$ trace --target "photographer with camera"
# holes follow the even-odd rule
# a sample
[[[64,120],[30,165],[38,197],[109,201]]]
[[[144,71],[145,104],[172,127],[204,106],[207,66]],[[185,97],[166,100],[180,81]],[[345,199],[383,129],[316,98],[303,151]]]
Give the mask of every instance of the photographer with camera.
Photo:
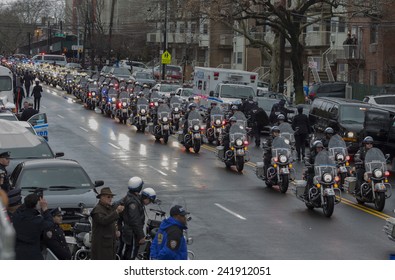
[[[37,191],[26,196],[24,200],[24,204],[19,207],[14,214],[12,219],[16,234],[16,240],[15,251],[17,260],[44,260],[43,256],[41,252],[41,237],[44,232],[53,225],[53,219],[48,209],[48,205],[41,192]]]
[[[7,194],[10,190],[11,186],[10,187],[9,177],[7,173],[6,167],[9,165],[10,161],[10,156],[11,156],[10,152],[7,151],[7,152],[0,153],[0,188],[4,190]]]

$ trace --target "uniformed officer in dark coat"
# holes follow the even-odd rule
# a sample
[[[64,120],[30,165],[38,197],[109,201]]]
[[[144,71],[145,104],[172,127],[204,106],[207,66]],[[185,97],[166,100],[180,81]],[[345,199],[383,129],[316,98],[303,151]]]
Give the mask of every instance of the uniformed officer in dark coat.
[[[10,185],[8,173],[6,169],[10,162],[10,159],[11,153],[7,151],[6,152],[0,153],[0,176],[4,178],[1,179],[0,177],[0,187],[7,193],[9,192],[11,187]]]
[[[62,224],[63,218],[62,220],[63,213],[60,207],[50,210],[50,214],[52,215],[54,224],[45,232],[44,237],[44,243],[48,249],[50,249],[59,260],[71,260],[71,253],[67,243],[66,242],[64,231],[60,228],[60,224]]]
[[[16,242],[15,246],[16,258],[18,260],[43,260],[43,256],[41,252],[41,239],[42,235],[47,229],[53,225],[53,219],[49,212],[47,204],[44,198],[40,198],[35,192],[26,196],[24,200],[24,204],[17,209],[12,218],[13,225],[16,233]],[[40,206],[41,212],[36,209],[38,204]]]

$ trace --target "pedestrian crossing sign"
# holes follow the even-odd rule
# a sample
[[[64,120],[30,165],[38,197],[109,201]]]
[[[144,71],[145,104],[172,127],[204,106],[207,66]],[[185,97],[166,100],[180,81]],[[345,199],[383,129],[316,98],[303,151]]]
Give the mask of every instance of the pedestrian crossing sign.
[[[162,64],[170,64],[171,62],[171,54],[167,51],[165,51],[162,55],[161,60],[162,58]]]

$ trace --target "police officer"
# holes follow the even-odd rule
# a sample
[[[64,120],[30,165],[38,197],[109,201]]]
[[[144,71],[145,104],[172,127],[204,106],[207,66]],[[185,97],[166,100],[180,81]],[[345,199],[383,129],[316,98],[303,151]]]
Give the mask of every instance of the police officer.
[[[210,103],[210,107],[207,109],[206,122],[206,126],[207,128],[211,126],[211,113],[212,109],[216,107],[217,106],[217,102],[213,101]]]
[[[256,103],[253,99],[253,97],[251,94],[246,101],[241,104],[240,111],[241,111],[246,115],[248,115],[251,110],[255,107]]]
[[[229,122],[226,126],[224,130],[223,139],[222,138],[224,149],[225,152],[229,150],[230,146],[230,134],[229,136],[231,126],[237,123],[237,121],[236,117],[232,117],[234,116],[230,117]]]
[[[368,136],[363,139],[362,143],[362,147],[359,149],[355,155],[355,159],[356,173],[357,182],[355,190],[355,195],[359,196],[360,194],[360,187],[362,184],[364,180],[363,175],[364,177],[365,169],[364,164],[365,158],[367,151],[373,147],[373,145],[374,139],[370,136]]]
[[[297,154],[298,160],[300,160],[305,157],[305,143],[308,136],[311,132],[311,126],[310,126],[308,117],[304,114],[303,113],[303,107],[299,106],[297,109],[299,114],[295,116],[292,122],[292,127],[295,132],[294,134],[295,136],[295,143]]]
[[[118,253],[123,260],[134,260],[137,256],[139,245],[145,242],[144,226],[145,220],[145,206],[155,201],[156,197],[156,192],[151,188],[142,189],[144,184],[143,180],[139,177],[131,177],[128,183],[128,190],[127,195],[123,198],[121,202],[125,207],[125,209],[121,217],[123,222],[122,235],[122,240],[125,245],[119,248]]]
[[[63,213],[60,207],[58,207],[50,211],[50,213],[53,218],[54,223],[44,234],[44,243],[48,249],[50,249],[59,260],[71,260],[71,255],[70,250],[66,242],[65,235],[64,231],[60,227],[63,221]]]
[[[324,149],[323,143],[321,141],[317,140],[316,142],[315,140],[310,151],[310,156],[309,154],[308,162],[310,165],[307,171],[307,182],[305,187],[304,198],[307,199],[308,197],[308,193],[309,189],[313,186],[314,171],[314,167],[315,159],[318,153]]]
[[[293,111],[286,108],[285,109],[285,105],[286,101],[283,99],[281,99],[278,103],[274,104],[271,110],[270,119],[271,123],[274,124],[275,124],[277,120],[277,116],[280,114],[283,114],[285,118],[285,122],[287,119],[287,114],[289,113],[293,113]]]
[[[231,109],[227,117],[228,121],[233,115],[234,117],[234,115],[239,109],[237,105],[233,105],[232,104]]]
[[[185,117],[183,131],[184,137],[187,134],[188,130],[188,119],[189,115],[193,110],[194,112],[197,106],[195,103],[190,103],[188,106],[189,111],[185,114],[184,119]]]
[[[10,162],[10,159],[11,153],[7,151],[0,154],[0,174],[1,172],[0,176],[4,177],[3,178],[1,182],[0,180],[0,187],[7,193],[10,191],[11,187],[7,170],[6,169]]]
[[[327,127],[324,131],[324,136],[321,140],[322,144],[323,142],[324,148],[328,148],[328,146],[330,139],[334,134],[334,132],[333,128],[329,127]]]
[[[185,211],[183,207],[179,205],[176,205],[171,208],[170,213],[170,217],[162,221],[159,229],[153,241],[150,249],[151,251],[150,258],[156,260],[187,260],[188,256],[187,245],[183,232],[187,227],[187,218],[186,216],[190,213]]]
[[[280,130],[278,126],[273,126],[271,129],[271,135],[264,146],[263,145],[264,152],[263,156],[264,166],[264,175],[266,178],[268,168],[271,164],[272,153],[271,149],[274,138],[279,137],[280,134]]]

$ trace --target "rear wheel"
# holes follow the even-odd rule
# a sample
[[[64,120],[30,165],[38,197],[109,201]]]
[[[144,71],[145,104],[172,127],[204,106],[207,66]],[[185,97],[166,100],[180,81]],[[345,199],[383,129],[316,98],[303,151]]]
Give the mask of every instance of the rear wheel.
[[[330,218],[334,211],[334,207],[335,197],[333,196],[326,196],[325,198],[324,196],[324,200],[323,211],[325,216]]]
[[[375,206],[375,209],[378,211],[382,211],[384,209],[385,203],[385,193],[383,192],[379,192],[381,193],[376,193],[376,197],[374,202]]]

